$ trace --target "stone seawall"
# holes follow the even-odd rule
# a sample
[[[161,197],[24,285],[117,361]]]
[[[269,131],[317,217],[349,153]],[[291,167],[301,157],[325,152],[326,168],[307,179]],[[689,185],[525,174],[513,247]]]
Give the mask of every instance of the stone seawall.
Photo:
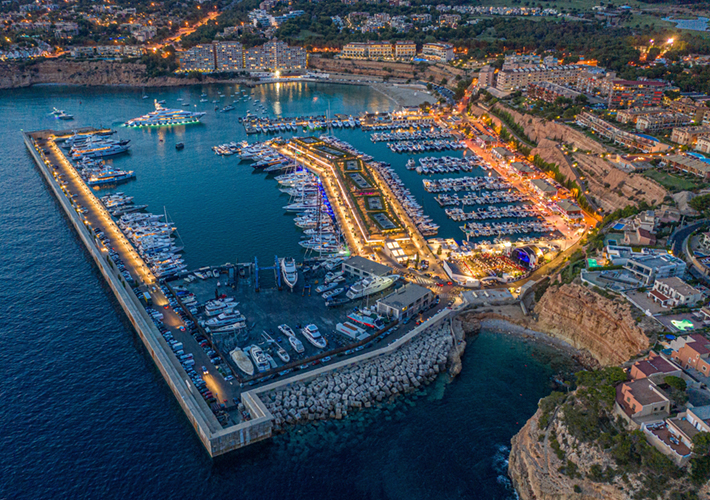
[[[346,367],[341,370],[322,374],[312,379],[261,394],[267,408],[274,418],[274,431],[282,430],[287,426],[317,420],[340,419],[357,410],[369,407],[388,398],[413,391],[431,382],[446,369],[454,341],[449,321],[431,327],[401,348],[389,354]]]

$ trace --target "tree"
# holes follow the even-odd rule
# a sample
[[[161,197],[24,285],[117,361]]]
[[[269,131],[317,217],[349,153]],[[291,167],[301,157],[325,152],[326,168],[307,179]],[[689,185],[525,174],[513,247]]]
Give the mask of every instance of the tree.
[[[696,454],[701,455],[707,455],[710,451],[710,432],[700,432],[693,437],[693,442],[694,446],[693,450]]]
[[[679,377],[675,376],[667,376],[664,378],[664,382],[674,389],[681,391],[685,391],[687,387],[686,381]]]

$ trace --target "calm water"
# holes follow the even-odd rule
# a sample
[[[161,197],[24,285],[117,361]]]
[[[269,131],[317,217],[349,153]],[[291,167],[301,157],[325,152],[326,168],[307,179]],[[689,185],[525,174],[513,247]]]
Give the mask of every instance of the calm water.
[[[0,391],[0,498],[165,498],[169,497],[271,499],[301,498],[396,499],[512,498],[504,471],[510,439],[535,410],[537,400],[548,393],[550,375],[571,367],[568,361],[550,349],[486,331],[469,343],[461,376],[450,384],[442,380],[421,394],[388,407],[358,414],[348,422],[303,428],[224,459],[210,462],[174,399],[71,230],[25,150],[18,131],[59,125],[45,116],[53,105],[76,115],[76,125],[109,125],[144,113],[151,105],[138,90],[46,87],[0,93],[1,132],[0,137],[0,294],[0,363],[3,382]],[[210,114],[203,124],[168,133],[164,130],[121,130],[121,137],[132,139],[132,154],[116,162],[137,172],[138,180],[121,188],[158,212],[165,206],[185,241],[191,266],[298,252],[298,233],[279,207],[285,204],[273,182],[231,158],[216,158],[209,149],[214,144],[244,138],[235,114]],[[276,112],[290,115],[325,111],[354,113],[364,108],[386,110],[391,105],[382,95],[363,87],[304,86],[259,88],[256,92]],[[180,95],[196,104],[202,88],[148,92],[173,104]],[[178,154],[172,145],[182,140],[187,146]],[[215,97],[217,88],[204,89]]]

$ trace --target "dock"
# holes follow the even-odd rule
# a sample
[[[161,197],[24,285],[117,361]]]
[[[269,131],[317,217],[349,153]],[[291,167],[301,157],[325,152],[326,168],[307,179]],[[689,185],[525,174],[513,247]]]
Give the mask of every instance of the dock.
[[[23,139],[38,168],[115,296],[194,429],[198,438],[210,456],[215,457],[270,437],[272,432],[272,420],[263,404],[257,399],[248,396],[241,399],[250,416],[249,420],[225,428],[220,423],[189,378],[134,292],[132,287],[136,286],[150,294],[155,304],[161,305],[167,302],[149,269],[125,237],[93,192],[84,182],[58,146],[56,141],[61,138],[61,133],[48,130],[33,132],[23,132]],[[117,269],[109,257],[106,249],[91,229],[100,228],[110,238],[115,249],[135,282],[132,286]],[[80,206],[86,210],[81,214],[75,209]],[[84,133],[96,132],[88,128]]]

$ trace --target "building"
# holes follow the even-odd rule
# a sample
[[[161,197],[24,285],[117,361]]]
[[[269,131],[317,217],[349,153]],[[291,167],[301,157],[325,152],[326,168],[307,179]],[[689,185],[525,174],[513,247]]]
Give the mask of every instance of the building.
[[[453,45],[446,43],[427,43],[423,45],[422,54],[424,58],[431,62],[441,62],[445,63],[454,59]]]
[[[710,108],[706,106],[704,102],[697,102],[688,97],[681,97],[681,98],[671,101],[668,104],[669,109],[681,113],[691,116],[696,123],[703,123],[706,115],[710,114]]]
[[[353,42],[345,45],[342,50],[340,54],[340,58],[359,59],[367,59],[369,56],[369,44],[364,42]]]
[[[231,41],[227,42],[219,42],[215,43],[215,49],[216,71],[242,71],[244,68],[244,52],[242,44],[238,42]]]
[[[710,137],[710,127],[706,126],[692,126],[690,127],[681,127],[673,128],[671,136],[671,141],[678,144],[691,147],[695,147],[700,137]]]
[[[703,299],[703,295],[701,291],[693,287],[675,275],[674,277],[656,279],[653,287],[648,296],[665,307],[693,306]]]
[[[663,93],[667,86],[666,82],[643,80],[635,81],[611,79],[604,84],[608,93],[607,102],[608,109],[617,109],[634,107],[638,108],[647,107],[659,107],[663,100]]]
[[[559,208],[562,215],[568,219],[579,219],[583,218],[583,214],[581,208],[575,203],[567,199],[563,199],[557,203],[558,208]]]
[[[591,129],[593,132],[614,142],[646,153],[663,152],[671,147],[650,136],[628,132],[589,112],[583,112],[577,115],[576,120],[577,125],[582,127]]]
[[[416,49],[416,44],[412,41],[399,41],[395,43],[394,50],[394,55],[396,59],[411,59],[415,57],[417,52]]]
[[[636,121],[636,129],[640,131],[654,131],[686,125],[692,122],[691,118],[687,115],[666,111],[668,112],[658,113],[651,115],[638,117]]]
[[[369,44],[369,59],[393,59],[393,46],[391,42],[387,41],[383,41],[381,42],[373,42]]]
[[[215,52],[213,44],[200,44],[180,53],[179,58],[179,71],[186,72],[194,71],[203,72],[214,72],[216,68]]]
[[[378,314],[385,315],[393,319],[404,321],[429,308],[434,303],[434,295],[429,289],[413,283],[407,283],[407,284],[385,297],[377,301],[377,310]]]
[[[390,267],[359,256],[352,256],[344,261],[341,269],[345,274],[362,278],[388,275],[392,270]]]
[[[306,50],[301,47],[292,47],[283,42],[274,39],[261,46],[254,47],[245,51],[244,62],[245,70],[252,71],[286,72],[299,71],[305,71],[307,66],[307,57]]]
[[[702,432],[710,432],[710,405],[690,408],[686,411],[686,419],[698,430]]]
[[[633,245],[654,246],[657,240],[654,234],[650,231],[641,227],[636,227],[625,231],[624,232],[623,243],[626,245]]]
[[[537,194],[546,198],[555,198],[558,194],[558,189],[550,184],[544,179],[532,179],[530,182],[532,188]]]
[[[658,384],[664,382],[665,377],[670,376],[680,377],[682,373],[682,369],[674,363],[657,354],[652,350],[647,359],[639,360],[633,364],[629,372],[632,379],[637,380],[647,378]]]
[[[630,108],[618,110],[616,114],[616,119],[618,122],[626,124],[631,123],[636,124],[638,118],[640,117],[663,113],[667,111],[660,107],[658,108]]]
[[[504,147],[494,147],[491,151],[492,155],[501,161],[505,162],[509,162],[515,159],[515,154],[510,151]]]
[[[710,341],[704,336],[700,334],[691,334],[686,337],[686,343],[676,351],[672,355],[673,360],[685,369],[693,368],[705,376],[710,376],[710,363],[707,361],[710,354]]]
[[[521,162],[512,162],[509,167],[517,174],[523,177],[526,177],[534,174],[538,171],[531,166],[525,163]]]
[[[617,392],[616,403],[629,418],[633,419],[637,419],[646,417],[645,420],[662,420],[670,414],[670,401],[666,396],[653,382],[645,378],[638,380],[624,383],[617,387]]]
[[[495,82],[495,68],[489,65],[484,65],[480,70],[478,76],[477,88],[482,88],[493,87]]]
[[[692,156],[680,155],[673,155],[662,158],[664,163],[668,166],[682,171],[691,173],[705,179],[710,178],[710,164]],[[702,139],[697,142],[700,143]]]
[[[530,84],[542,82],[548,82],[559,85],[575,85],[581,75],[586,74],[588,67],[584,65],[555,65],[553,66],[539,66],[527,68],[503,69],[498,73],[496,85],[496,89],[502,92],[509,92],[526,89]]]
[[[686,263],[682,260],[669,254],[661,255],[645,255],[629,258],[624,267],[640,280],[646,285],[652,284],[657,279],[672,277],[679,277],[683,276],[686,270]]]
[[[527,91],[528,97],[545,101],[551,103],[560,98],[564,98],[573,100],[582,94],[581,93],[551,82],[536,82],[528,84]]]

